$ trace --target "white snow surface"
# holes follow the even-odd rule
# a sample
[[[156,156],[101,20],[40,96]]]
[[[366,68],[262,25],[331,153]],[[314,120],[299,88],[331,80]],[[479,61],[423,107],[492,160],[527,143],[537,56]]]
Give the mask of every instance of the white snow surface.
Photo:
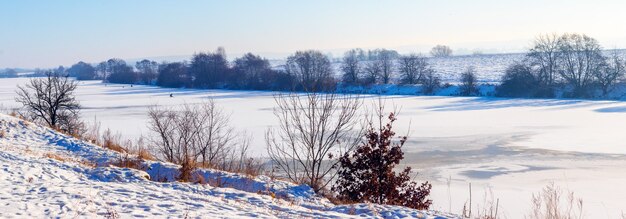
[[[151,161],[145,163],[148,172],[134,169],[112,167],[110,163],[122,155],[116,152],[93,145],[56,132],[50,129],[5,115],[0,114],[0,130],[5,134],[0,139],[0,218],[100,218],[115,215],[121,218],[309,218],[357,218],[364,217],[387,218],[450,218],[454,216],[426,211],[419,211],[403,207],[367,204],[345,205],[334,205],[327,200],[314,194],[310,187],[277,180],[271,180],[264,176],[249,178],[235,174],[206,169],[197,170],[208,179],[218,177],[225,181],[223,189],[205,184],[182,183],[169,180],[165,182],[155,182],[147,179],[162,176],[168,178],[176,173],[178,166],[166,163]],[[63,158],[62,160],[48,158],[50,154]],[[275,193],[275,197],[268,195],[270,191]],[[89,164],[84,161],[92,161],[95,165]]]
[[[584,200],[584,213],[587,218],[619,218],[626,209],[626,190],[622,189],[626,182],[626,136],[624,132],[626,121],[626,101],[602,101],[567,99],[508,99],[504,98],[392,95],[386,95],[386,103],[402,109],[395,127],[398,133],[410,133],[409,140],[404,147],[405,157],[403,164],[414,168],[419,172],[416,181],[430,181],[433,185],[431,196],[434,202],[432,210],[460,213],[469,199],[468,184],[472,184],[473,194],[474,212],[486,203],[499,201],[499,215],[508,218],[521,218],[530,213],[532,194],[540,191],[543,187],[552,182],[566,190],[574,191],[576,196]],[[274,92],[252,91],[174,89],[150,86],[106,85],[98,81],[81,81],[76,95],[83,107],[81,113],[85,121],[91,121],[96,116],[103,126],[130,138],[150,135],[146,126],[148,107],[153,105],[174,106],[186,103],[200,103],[211,96],[225,112],[231,113],[231,121],[237,130],[246,131],[252,135],[251,153],[263,157],[266,151],[264,137],[267,128],[275,126],[277,122],[272,110],[275,105],[273,98]],[[25,83],[28,79],[18,78],[14,79],[0,79],[0,104],[7,108],[19,106],[14,100],[16,85]],[[377,95],[362,95],[365,103],[363,113],[371,102],[377,99]]]

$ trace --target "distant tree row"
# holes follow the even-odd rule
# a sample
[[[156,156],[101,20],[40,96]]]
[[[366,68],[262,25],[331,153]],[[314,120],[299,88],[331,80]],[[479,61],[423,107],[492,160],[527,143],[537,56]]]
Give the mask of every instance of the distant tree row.
[[[442,85],[439,76],[430,66],[427,57],[417,54],[400,55],[395,50],[379,49],[371,50],[353,49],[346,52],[342,58],[340,68],[341,78],[337,79],[330,59],[318,50],[299,51],[288,57],[285,64],[277,68],[273,68],[267,59],[250,53],[229,62],[223,48],[218,48],[215,52],[195,53],[190,62],[159,63],[148,60],[137,61],[134,67],[129,66],[124,60],[113,58],[93,66],[84,62],[77,63],[67,69],[60,67],[52,71],[59,74],[65,72],[79,80],[101,79],[106,82],[133,84],[154,84],[166,87],[211,88],[267,90],[298,90],[317,91],[332,90],[339,86],[386,84],[395,83],[407,85],[420,84],[423,94],[433,94]],[[538,37],[523,60],[507,68],[496,91],[496,96],[513,97],[555,97],[559,92],[565,97],[587,98],[600,96],[606,99],[618,83],[623,82],[626,71],[626,61],[616,53],[605,54],[597,40],[582,34],[552,34]],[[478,95],[476,73],[469,67],[461,76],[458,94],[466,96]],[[432,49],[431,55],[435,57],[443,57],[451,55],[452,51],[448,46],[438,45]],[[4,75],[16,75],[16,71],[5,71]],[[42,71],[34,74],[42,77]]]
[[[272,68],[268,60],[259,56],[248,53],[231,63],[226,58],[224,49],[219,48],[214,52],[198,53],[193,55],[191,61],[164,63],[159,63],[148,60],[137,61],[134,68],[121,59],[113,58],[102,62],[95,66],[82,62],[77,63],[66,70],[70,76],[75,77],[79,80],[90,80],[97,79],[112,83],[139,84],[153,84],[166,87],[206,88],[248,89],[263,90],[287,90],[297,87],[303,90],[306,86],[321,86],[327,84],[333,84],[330,78],[331,73],[330,62],[321,52],[313,51],[299,52],[288,58],[285,70],[276,70]]]
[[[6,68],[8,69],[0,70],[0,78],[7,78],[16,77],[18,76],[18,72],[14,69],[12,69]]]
[[[298,51],[288,57],[283,65],[272,67],[267,59],[250,53],[244,55],[229,62],[222,47],[213,52],[195,53],[189,62],[158,63],[148,60],[137,61],[134,67],[119,59],[113,58],[93,66],[82,61],[66,69],[59,67],[55,72],[65,71],[80,80],[100,79],[106,82],[134,84],[153,84],[166,87],[179,87],[194,88],[270,90],[329,91],[344,86],[366,86],[382,84],[420,85],[422,94],[433,94],[442,87],[439,74],[432,68],[427,57],[419,54],[409,54],[401,55],[394,50],[382,49],[365,50],[361,49],[352,49],[344,53],[338,69],[340,77],[335,71],[329,57],[317,50]],[[623,81],[626,70],[626,61],[616,54],[605,54],[597,40],[582,34],[543,35],[538,37],[524,59],[507,68],[494,95],[508,97],[554,97],[558,94],[564,97],[608,97],[615,85]],[[465,72],[460,73],[458,95],[469,96],[479,95],[478,82],[474,69],[468,66]],[[452,51],[448,46],[438,45],[431,50],[432,57],[444,57],[452,55]]]
[[[128,65],[124,60],[113,58],[102,62],[94,66],[84,62],[79,62],[66,69],[59,67],[55,72],[65,72],[79,80],[90,80],[97,79],[112,83],[139,84],[153,84],[166,87],[206,88],[247,89],[260,90],[289,90],[322,91],[332,90],[339,86],[361,86],[396,83],[405,84],[423,84],[423,93],[432,94],[440,85],[439,77],[429,64],[427,57],[418,54],[400,55],[397,51],[384,49],[377,49],[365,51],[361,49],[353,49],[345,53],[340,68],[342,78],[337,78],[331,60],[321,52],[313,50],[298,51],[287,58],[284,65],[272,67],[267,59],[250,53],[244,55],[231,62],[227,60],[224,49],[220,47],[214,52],[198,53],[193,55],[190,62],[157,63],[149,60],[143,60],[135,63],[134,67]]]
[[[502,79],[502,83],[497,89],[497,95],[508,97],[555,97],[558,92],[563,92],[563,97],[587,98],[601,96],[606,99],[616,84],[623,81],[626,70],[624,58],[618,55],[616,51],[604,53],[597,40],[583,34],[567,34],[559,35],[553,34],[538,37],[522,61],[508,67]]]
[[[79,80],[92,80],[97,79],[113,83],[123,83],[132,84],[136,83],[141,84],[153,84],[157,78],[158,72],[159,64],[153,61],[147,60],[143,60],[135,63],[135,68],[129,66],[124,60],[113,58],[106,61],[101,62],[94,67],[90,64],[81,61],[73,65],[66,70],[69,75]]]
[[[423,89],[423,94],[432,94],[441,85],[440,78],[430,66],[427,57],[417,54],[399,55],[396,51],[383,49],[379,49],[368,52],[368,59],[362,59],[363,50],[359,49],[352,49],[345,53],[341,64],[342,78],[343,85],[359,85],[388,84],[392,83],[394,78],[399,78],[398,83],[411,85],[416,84],[421,84]]]

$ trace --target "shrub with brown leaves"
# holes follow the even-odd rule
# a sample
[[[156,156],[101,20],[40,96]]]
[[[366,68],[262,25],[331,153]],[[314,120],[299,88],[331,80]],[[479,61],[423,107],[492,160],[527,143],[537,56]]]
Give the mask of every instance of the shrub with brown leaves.
[[[387,124],[383,126],[383,113],[378,113],[379,125],[376,129],[370,121],[365,137],[365,141],[352,152],[344,154],[340,159],[339,163],[338,178],[332,190],[338,193],[338,199],[344,202],[368,202],[380,204],[387,204],[404,206],[416,209],[428,209],[433,202],[426,197],[430,194],[431,184],[425,182],[420,185],[410,179],[411,167],[406,167],[401,173],[396,173],[394,169],[404,157],[402,148],[408,137],[400,137],[399,143],[393,141],[395,133],[392,129],[392,125],[396,118],[394,113],[389,114]]]

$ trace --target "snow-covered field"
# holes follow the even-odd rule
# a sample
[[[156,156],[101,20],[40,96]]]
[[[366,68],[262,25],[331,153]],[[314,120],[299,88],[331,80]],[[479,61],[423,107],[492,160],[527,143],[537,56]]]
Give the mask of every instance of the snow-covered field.
[[[413,210],[403,207],[365,204],[347,205],[334,205],[327,200],[316,196],[310,187],[270,179],[264,176],[249,178],[219,171],[203,169],[196,171],[208,180],[219,176],[224,183],[222,187],[213,187],[208,184],[199,184],[172,182],[155,182],[147,179],[158,177],[171,177],[171,173],[180,168],[172,164],[148,161],[144,164],[148,172],[133,169],[113,167],[108,165],[122,155],[117,153],[58,133],[52,130],[5,115],[0,114],[0,131],[4,132],[0,140],[0,218],[253,218],[349,218],[372,217],[397,218],[403,217],[416,218],[440,218],[453,216],[431,212]]]
[[[405,147],[407,154],[405,164],[415,167],[421,172],[416,179],[433,181],[434,210],[460,213],[469,196],[468,183],[472,184],[473,204],[499,200],[499,214],[508,218],[521,218],[530,212],[532,193],[540,191],[545,185],[552,182],[564,189],[574,191],[576,196],[583,199],[585,216],[589,218],[618,218],[626,208],[626,190],[622,189],[626,182],[626,136],[623,132],[626,121],[626,102],[555,99],[514,99],[449,97],[386,96],[388,105],[394,104],[402,109],[396,128],[401,134],[410,127],[410,138]],[[172,106],[187,103],[198,103],[211,96],[227,112],[231,113],[231,122],[240,130],[249,132],[253,137],[253,153],[262,156],[265,152],[264,131],[277,123],[271,110],[274,105],[273,92],[249,91],[195,90],[173,89],[146,86],[106,85],[96,81],[82,81],[77,93],[83,107],[82,114],[84,119],[89,121],[96,117],[103,125],[130,138],[151,134],[146,129],[146,112],[148,107],[155,104]],[[15,107],[14,92],[16,85],[25,83],[27,79],[0,79],[0,103],[5,107]],[[365,96],[366,106],[378,97]]]

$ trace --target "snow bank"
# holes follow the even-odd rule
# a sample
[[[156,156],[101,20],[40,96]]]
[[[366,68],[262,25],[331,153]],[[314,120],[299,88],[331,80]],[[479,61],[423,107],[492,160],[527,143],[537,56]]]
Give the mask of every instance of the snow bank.
[[[145,217],[155,218],[178,217],[204,218],[209,217],[231,218],[244,217],[274,218],[279,217],[349,218],[360,217],[403,218],[446,218],[455,216],[426,211],[419,211],[398,206],[370,205],[364,204],[335,206],[327,200],[314,194],[310,187],[271,179],[265,176],[252,178],[242,175],[208,169],[201,169],[196,172],[208,179],[221,179],[224,187],[174,182],[179,166],[169,163],[150,161],[144,163],[146,171],[109,166],[122,154],[55,132],[51,129],[0,114],[0,131],[4,131],[4,137],[0,137],[0,218],[47,217],[81,217],[90,218],[98,216]],[[167,182],[162,183],[148,180],[155,177],[165,177]],[[278,199],[264,193],[263,191],[272,191]]]

